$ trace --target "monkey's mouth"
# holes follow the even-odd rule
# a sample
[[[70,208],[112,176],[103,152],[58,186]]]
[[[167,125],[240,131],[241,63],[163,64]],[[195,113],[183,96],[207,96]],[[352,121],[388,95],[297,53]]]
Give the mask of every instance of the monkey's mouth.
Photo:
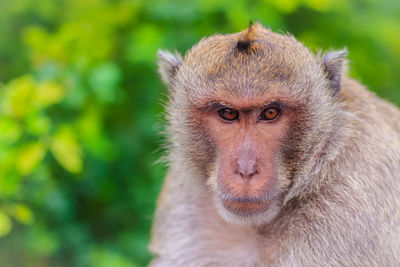
[[[225,209],[231,212],[236,215],[243,216],[250,216],[259,214],[265,212],[270,206],[271,202],[271,198],[264,198],[242,197],[237,197],[226,195],[221,195],[221,200],[223,205]]]

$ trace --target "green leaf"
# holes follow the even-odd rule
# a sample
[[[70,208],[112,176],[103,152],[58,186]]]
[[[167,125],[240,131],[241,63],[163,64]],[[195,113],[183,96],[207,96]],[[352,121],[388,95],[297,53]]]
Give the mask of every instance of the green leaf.
[[[158,48],[162,46],[162,39],[159,37],[163,35],[162,34],[159,29],[159,28],[154,25],[150,24],[142,24],[140,27],[136,28],[133,33],[132,39],[128,48],[127,55],[130,60],[135,63],[144,62],[154,62],[156,53]]]
[[[331,0],[305,0],[305,3],[315,10],[322,12],[327,11],[331,8],[334,3],[336,4],[336,0],[335,2]]]
[[[6,90],[5,94],[4,99],[2,99],[3,104],[2,107],[2,111],[6,114],[10,115],[17,118],[23,118],[33,111],[34,111],[34,107],[35,85],[35,81],[31,75],[24,75],[12,81],[6,86],[5,90]]]
[[[20,149],[16,164],[18,172],[22,175],[26,175],[31,174],[36,167],[42,160],[44,157],[46,153],[46,149],[45,145],[39,142],[36,142],[28,144],[25,145]]]
[[[0,237],[2,237],[10,233],[10,232],[12,228],[12,224],[10,219],[8,215],[7,215],[2,211],[0,209]]]
[[[22,133],[22,128],[15,120],[6,118],[1,118],[0,121],[0,134],[1,132],[0,139],[0,143],[3,143],[7,145],[11,144],[15,142],[21,137]]]
[[[34,135],[39,136],[50,133],[49,132],[52,124],[52,122],[49,117],[41,115],[35,114],[33,114],[33,115],[27,118],[26,121],[26,129],[31,133]]]
[[[56,133],[52,138],[52,140],[50,149],[52,153],[57,161],[63,168],[72,173],[80,173],[83,167],[82,158],[82,150],[75,136],[74,129],[70,126],[62,126]]]
[[[65,88],[63,87],[59,84],[54,82],[48,81],[40,83],[37,87],[36,96],[36,101],[37,101],[39,105],[46,107],[54,104],[59,102],[63,100],[65,96]]]
[[[293,13],[298,7],[301,3],[301,1],[299,0],[272,0],[271,3],[273,5],[280,11],[284,13]]]
[[[57,238],[57,236],[48,230],[47,230],[45,226],[37,223],[35,223],[32,227],[25,239],[26,244],[32,254],[37,257],[48,257],[58,249],[59,245]]]
[[[135,267],[136,265],[132,262],[119,253],[111,250],[108,250],[100,248],[96,248],[91,251],[90,255],[91,261],[91,266],[102,267],[111,267],[109,266],[116,267]]]
[[[11,207],[11,211],[14,218],[19,222],[27,225],[32,224],[34,219],[33,214],[30,208],[27,206],[23,204],[16,204]]]
[[[113,102],[116,98],[116,94],[119,85],[122,79],[122,74],[120,69],[115,63],[108,62],[94,68],[89,77],[89,82],[99,100],[103,102]]]

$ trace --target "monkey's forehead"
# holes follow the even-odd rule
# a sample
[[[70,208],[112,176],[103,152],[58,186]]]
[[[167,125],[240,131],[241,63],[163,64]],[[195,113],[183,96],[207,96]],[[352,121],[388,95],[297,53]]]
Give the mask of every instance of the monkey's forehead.
[[[320,67],[316,58],[312,53],[292,36],[274,33],[258,24],[253,27],[250,35],[248,29],[239,33],[224,35],[215,35],[202,40],[187,53],[184,60],[183,69],[198,78],[203,79],[204,83],[212,82],[217,83],[232,83],[225,85],[230,88],[237,86],[241,88],[246,87],[251,87],[253,83],[257,88],[257,84],[278,82],[283,83],[290,83],[319,72]]]

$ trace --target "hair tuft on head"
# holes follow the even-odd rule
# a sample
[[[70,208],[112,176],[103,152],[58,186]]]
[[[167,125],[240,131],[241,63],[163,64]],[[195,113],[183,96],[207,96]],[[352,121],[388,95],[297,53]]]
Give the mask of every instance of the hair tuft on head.
[[[246,52],[249,48],[251,44],[251,41],[247,40],[239,40],[237,43],[237,49],[241,52]]]
[[[250,49],[250,47],[254,39],[254,25],[252,21],[251,20],[248,28],[245,34],[237,43],[236,48],[241,52],[248,52]]]

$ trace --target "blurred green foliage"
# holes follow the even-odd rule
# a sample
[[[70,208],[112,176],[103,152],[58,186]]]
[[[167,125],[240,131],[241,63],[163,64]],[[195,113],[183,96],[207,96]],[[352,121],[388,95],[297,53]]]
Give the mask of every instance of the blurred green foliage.
[[[151,258],[146,249],[155,202],[166,168],[154,163],[163,153],[157,150],[161,143],[162,105],[165,91],[156,74],[155,56],[158,48],[176,49],[182,53],[203,37],[217,32],[226,33],[242,30],[247,27],[250,20],[260,21],[274,30],[291,32],[313,50],[347,47],[349,51],[350,74],[383,97],[400,104],[400,1],[396,0],[238,0],[234,1],[220,0],[171,1],[163,0],[108,0],[0,0],[0,262],[1,266],[144,266]]]

